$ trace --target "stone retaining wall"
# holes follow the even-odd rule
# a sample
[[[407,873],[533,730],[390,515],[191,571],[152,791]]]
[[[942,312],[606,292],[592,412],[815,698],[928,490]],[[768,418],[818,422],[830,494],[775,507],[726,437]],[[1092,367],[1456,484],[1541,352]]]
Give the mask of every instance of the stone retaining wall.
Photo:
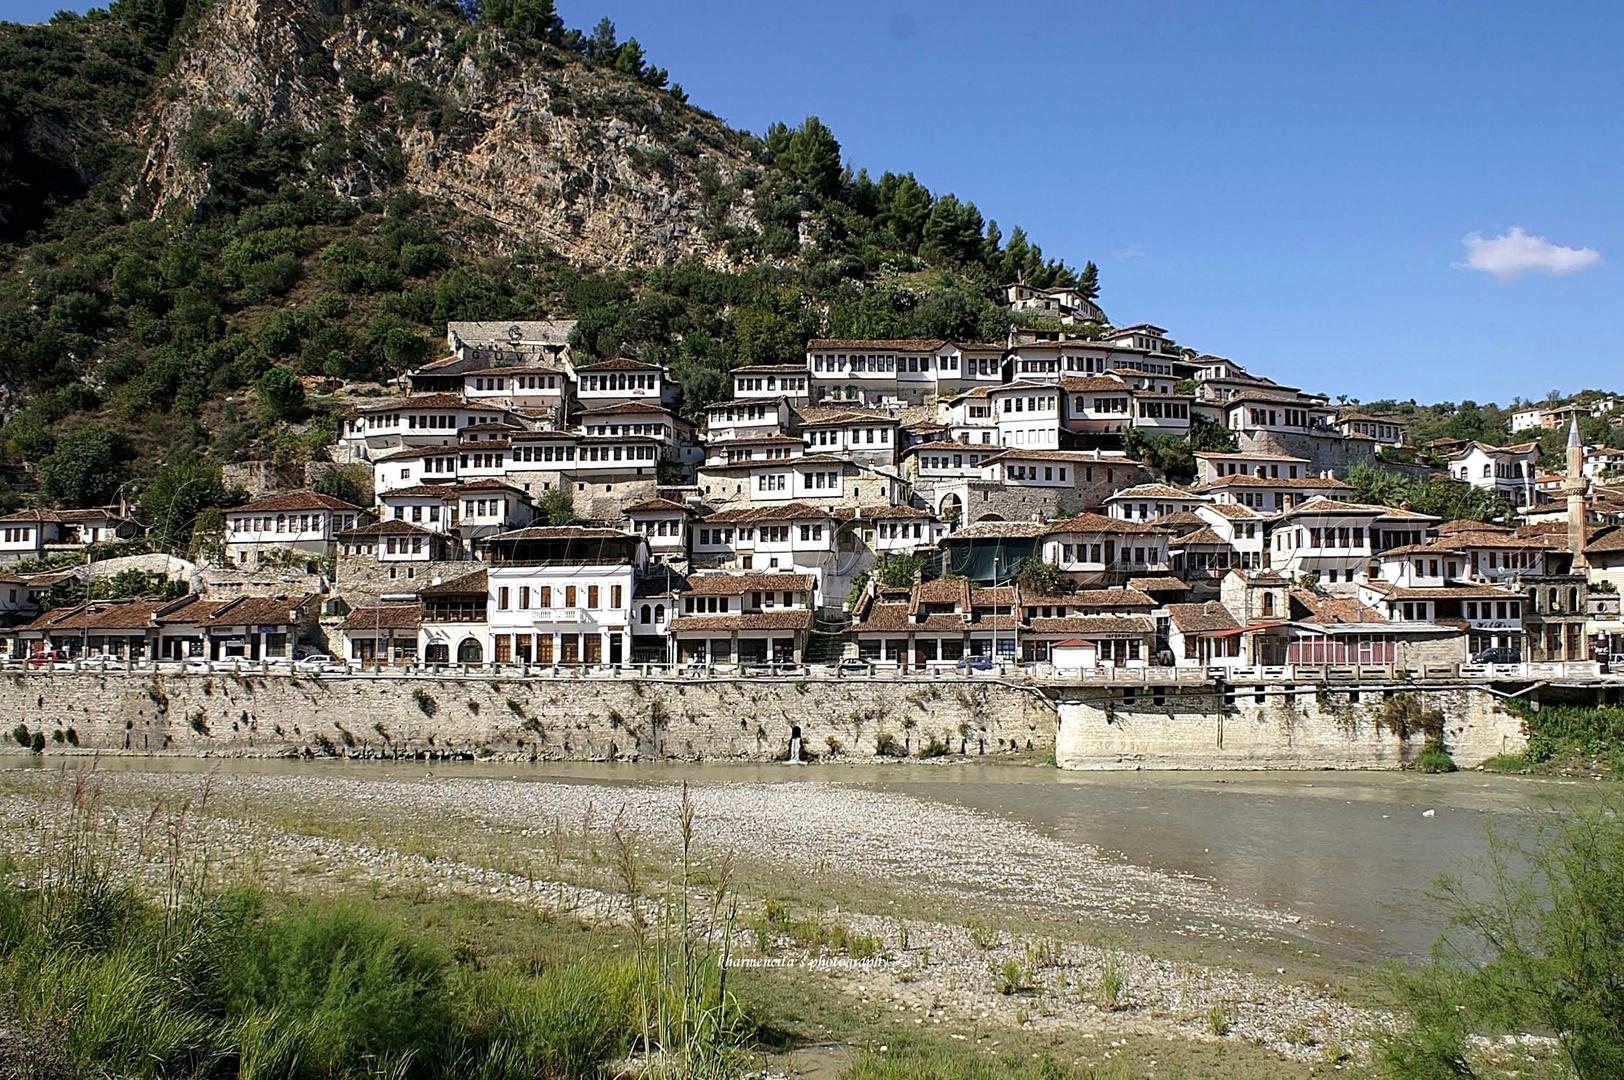
[[[1231,702],[1210,688],[1194,692],[1169,687],[1160,703],[1147,688],[1135,691],[1130,703],[1119,690],[1092,691],[1086,700],[1061,702],[1055,757],[1059,767],[1074,769],[1293,769],[1317,768],[1392,769],[1415,759],[1425,740],[1419,733],[1403,738],[1378,721],[1388,694],[1381,688],[1357,690],[1299,688],[1291,692],[1270,686],[1260,703],[1251,687],[1239,687]],[[1471,768],[1496,755],[1521,752],[1527,741],[1522,719],[1502,708],[1497,698],[1482,689],[1416,691],[1422,707],[1439,709],[1445,716],[1444,744],[1461,768]]]
[[[874,757],[886,740],[892,755],[917,755],[935,742],[943,753],[972,756],[1053,751],[1054,708],[1032,694],[995,684],[924,680],[752,679],[744,681],[652,679],[395,678],[177,674],[141,675],[52,672],[0,677],[0,716],[45,734],[48,751],[269,756],[296,754],[429,755],[490,755],[583,760],[646,758],[775,760],[785,758],[798,727],[807,756]]]

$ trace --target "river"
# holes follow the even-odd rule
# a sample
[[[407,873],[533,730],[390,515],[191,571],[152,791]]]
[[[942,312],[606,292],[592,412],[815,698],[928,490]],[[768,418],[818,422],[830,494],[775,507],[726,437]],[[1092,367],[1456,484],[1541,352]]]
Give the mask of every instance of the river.
[[[1004,764],[912,764],[792,767],[783,765],[410,762],[154,759],[103,759],[102,768],[120,772],[162,773],[216,770],[237,774],[408,781],[457,778],[581,784],[644,785],[653,783],[853,785],[932,803],[946,803],[1020,825],[1061,842],[1091,846],[1126,864],[1205,878],[1234,898],[1303,915],[1305,922],[1327,928],[1327,943],[1366,956],[1412,957],[1424,953],[1444,921],[1426,894],[1436,876],[1483,852],[1490,818],[1516,829],[1554,801],[1583,796],[1595,787],[1583,782],[1464,773],[1440,776],[1381,772],[1079,773]]]

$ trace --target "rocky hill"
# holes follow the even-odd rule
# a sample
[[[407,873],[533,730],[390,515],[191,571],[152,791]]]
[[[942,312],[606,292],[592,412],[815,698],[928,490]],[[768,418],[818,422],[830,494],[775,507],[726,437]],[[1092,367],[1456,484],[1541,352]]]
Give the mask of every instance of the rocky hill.
[[[815,118],[754,137],[697,108],[606,21],[589,34],[563,27],[547,0],[485,0],[476,21],[453,3],[334,0],[114,0],[108,10],[0,30],[0,506],[92,504],[116,492],[175,490],[176,480],[248,458],[295,466],[322,455],[343,405],[439,353],[446,320],[575,317],[579,355],[631,355],[670,366],[690,414],[731,389],[727,371],[738,364],[799,360],[810,335],[1000,337],[1011,325],[997,288],[1005,281],[1073,282],[1078,276],[1013,229],[1007,237],[968,200],[931,193],[910,174],[873,177],[843,161],[839,141]]]
[[[138,112],[134,126],[145,157],[131,191],[133,202],[157,215],[208,197],[210,164],[187,153],[187,134],[226,115],[262,130],[290,126],[325,145],[336,139],[362,140],[376,152],[344,156],[326,179],[338,196],[358,199],[405,187],[488,224],[489,251],[548,245],[582,266],[623,268],[697,257],[715,266],[732,263],[705,225],[701,176],[720,188],[753,162],[751,140],[666,92],[566,58],[557,49],[504,50],[453,17],[374,5],[335,5],[314,0],[215,0],[198,19],[160,91]],[[747,198],[725,210],[722,223],[748,224]]]

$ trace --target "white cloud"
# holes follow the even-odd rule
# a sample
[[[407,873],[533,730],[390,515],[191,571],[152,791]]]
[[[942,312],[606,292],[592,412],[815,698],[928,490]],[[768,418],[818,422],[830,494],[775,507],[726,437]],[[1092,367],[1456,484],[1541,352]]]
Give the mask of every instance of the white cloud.
[[[1466,251],[1464,259],[1452,264],[1453,268],[1489,272],[1503,282],[1518,279],[1524,272],[1535,271],[1561,276],[1583,272],[1602,264],[1603,260],[1599,252],[1590,248],[1576,248],[1553,244],[1547,238],[1529,235],[1520,227],[1514,226],[1502,236],[1486,239],[1479,233],[1473,232],[1462,238]]]
[[[1113,250],[1113,258],[1119,261],[1134,258],[1145,257],[1147,253],[1144,248],[1138,245],[1130,245],[1125,247]]]

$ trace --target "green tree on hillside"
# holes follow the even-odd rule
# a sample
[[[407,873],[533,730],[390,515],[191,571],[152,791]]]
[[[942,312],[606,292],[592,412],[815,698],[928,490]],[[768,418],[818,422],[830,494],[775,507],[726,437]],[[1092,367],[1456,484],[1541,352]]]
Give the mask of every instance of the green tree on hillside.
[[[272,367],[254,382],[254,392],[262,407],[270,418],[276,420],[296,419],[304,414],[306,394],[300,378],[290,369],[283,367]]]
[[[125,468],[132,450],[123,434],[99,426],[82,428],[64,435],[57,440],[55,449],[39,463],[38,478],[42,491],[59,506],[71,508],[87,508],[102,504],[111,498],[125,474]]]
[[[1098,268],[1094,262],[1088,260],[1078,277],[1077,288],[1082,295],[1091,301],[1097,300],[1100,292],[1098,278]]]
[[[833,198],[840,192],[842,181],[841,145],[817,116],[809,116],[789,137],[784,147],[779,165],[786,170],[811,193],[825,199]]]
[[[187,551],[195,521],[199,514],[210,508],[221,509],[240,504],[247,496],[240,490],[228,491],[223,484],[221,469],[217,464],[192,458],[161,465],[142,489],[140,500],[141,517],[151,531],[150,535],[156,547],[164,551]]]

